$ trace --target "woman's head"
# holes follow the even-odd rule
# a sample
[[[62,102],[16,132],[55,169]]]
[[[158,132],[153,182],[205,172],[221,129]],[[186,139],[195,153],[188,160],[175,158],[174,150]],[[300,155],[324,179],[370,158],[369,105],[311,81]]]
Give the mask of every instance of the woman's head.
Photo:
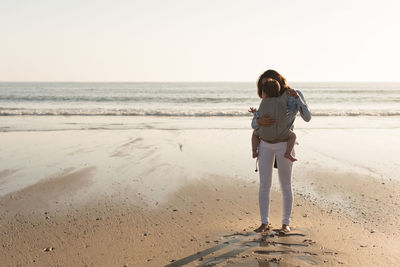
[[[258,78],[257,85],[257,92],[260,98],[262,97],[262,84],[268,79],[273,79],[277,81],[278,81],[279,84],[281,89],[280,90],[280,94],[283,94],[288,86],[284,77],[276,71],[274,70],[267,70]]]
[[[268,97],[276,97],[280,96],[280,85],[278,81],[274,79],[270,78],[268,78],[262,83],[261,87],[262,91],[262,95],[263,97],[267,96]],[[265,93],[265,96],[264,95]]]

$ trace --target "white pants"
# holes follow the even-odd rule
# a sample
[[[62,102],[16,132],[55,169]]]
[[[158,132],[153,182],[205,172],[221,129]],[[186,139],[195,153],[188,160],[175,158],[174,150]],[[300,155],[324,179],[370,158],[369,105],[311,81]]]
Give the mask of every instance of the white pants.
[[[293,201],[293,196],[291,182],[292,168],[293,162],[283,157],[286,150],[287,142],[283,142],[272,144],[261,140],[259,147],[259,153],[258,158],[260,178],[259,201],[261,220],[264,225],[269,223],[269,215],[270,191],[272,182],[273,164],[276,156],[279,178],[283,201],[283,215],[282,224],[289,225]]]

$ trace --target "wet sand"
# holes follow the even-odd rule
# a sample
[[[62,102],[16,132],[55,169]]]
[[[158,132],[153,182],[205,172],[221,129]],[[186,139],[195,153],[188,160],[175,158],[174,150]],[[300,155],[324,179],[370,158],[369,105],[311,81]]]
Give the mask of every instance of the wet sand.
[[[114,129],[94,126],[92,130],[74,129],[20,129],[39,122],[27,118],[28,123],[19,125],[12,131],[0,133],[0,220],[1,262],[6,266],[22,265],[27,266],[183,266],[316,266],[395,266],[400,260],[399,245],[400,195],[399,166],[394,155],[399,147],[399,127],[372,128],[364,120],[362,129],[321,128],[323,121],[314,118],[314,127],[299,123],[296,132],[300,144],[296,149],[299,161],[295,164],[293,178],[295,196],[292,218],[292,234],[281,236],[276,230],[258,235],[251,231],[259,225],[258,196],[258,177],[254,170],[255,164],[251,157],[250,130],[245,128],[248,119],[238,120],[232,124],[212,119],[211,125],[205,121],[181,120],[143,121],[125,128],[129,123],[112,121],[125,127]],[[270,217],[274,228],[279,227],[281,218],[281,197],[275,172]],[[74,122],[79,125],[82,121],[80,117]],[[369,142],[378,135],[376,142]]]

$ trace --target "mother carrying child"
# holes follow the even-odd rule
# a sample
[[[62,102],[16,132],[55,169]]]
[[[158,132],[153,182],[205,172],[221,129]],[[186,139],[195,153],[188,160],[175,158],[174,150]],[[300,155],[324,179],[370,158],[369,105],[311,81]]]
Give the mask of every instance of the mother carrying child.
[[[311,115],[302,93],[298,90],[291,89],[287,84],[285,78],[277,72],[273,70],[268,70],[259,77],[257,84],[258,94],[262,101],[258,111],[254,108],[250,108],[249,112],[253,113],[252,127],[254,130],[252,138],[253,157],[258,157],[260,176],[259,203],[261,219],[261,226],[254,231],[261,232],[269,230],[269,214],[270,192],[272,181],[272,173],[274,162],[277,165],[279,178],[283,199],[283,215],[281,231],[287,232],[291,231],[289,226],[293,200],[291,180],[293,162],[296,160],[293,149],[296,137],[293,131],[293,124],[298,111],[305,122],[310,121]]]

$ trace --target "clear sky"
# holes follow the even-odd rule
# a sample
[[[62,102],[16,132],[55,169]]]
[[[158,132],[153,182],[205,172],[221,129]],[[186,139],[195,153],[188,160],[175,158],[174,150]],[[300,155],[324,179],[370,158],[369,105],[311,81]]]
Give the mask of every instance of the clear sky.
[[[400,81],[400,2],[396,0],[275,0],[107,0],[0,0],[0,81],[254,81],[260,73],[269,68],[276,69],[292,81]]]

